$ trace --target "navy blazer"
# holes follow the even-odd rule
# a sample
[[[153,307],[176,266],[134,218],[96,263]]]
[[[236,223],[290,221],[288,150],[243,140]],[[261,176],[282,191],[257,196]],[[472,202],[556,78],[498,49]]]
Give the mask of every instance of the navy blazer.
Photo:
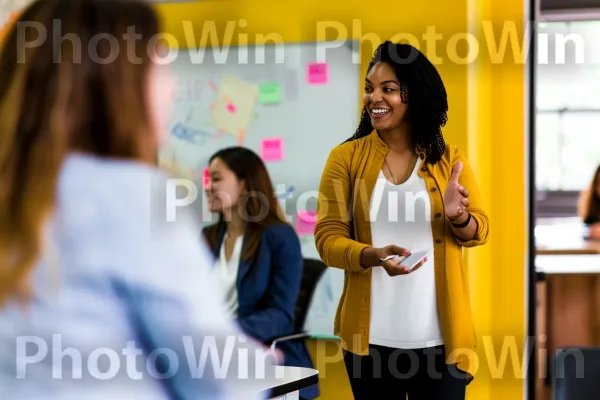
[[[303,261],[300,244],[297,234],[290,225],[282,223],[265,228],[255,261],[240,260],[237,279],[238,305],[238,316],[237,321],[245,333],[254,338],[265,343],[277,338],[295,333],[295,309],[302,279]],[[305,340],[291,340],[278,343],[277,348],[281,350],[285,358],[284,365],[314,368]],[[218,258],[227,226],[220,222],[216,247],[211,249],[215,257]],[[300,396],[307,399],[313,399],[319,396],[319,384],[300,390]]]

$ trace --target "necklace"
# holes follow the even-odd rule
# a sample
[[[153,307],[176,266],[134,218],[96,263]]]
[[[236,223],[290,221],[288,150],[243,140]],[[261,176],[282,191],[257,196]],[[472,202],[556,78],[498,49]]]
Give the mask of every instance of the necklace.
[[[407,181],[411,174],[415,166],[418,159],[419,158],[413,155],[409,163],[407,170],[406,170],[402,180],[400,183],[397,182],[393,173],[387,161],[387,157],[384,161],[391,177],[394,185],[402,184],[403,183]]]

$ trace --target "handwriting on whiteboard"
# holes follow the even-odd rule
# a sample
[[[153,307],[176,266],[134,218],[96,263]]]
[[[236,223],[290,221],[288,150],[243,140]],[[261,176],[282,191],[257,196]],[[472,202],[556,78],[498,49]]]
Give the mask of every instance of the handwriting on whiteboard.
[[[208,131],[203,129],[193,127],[190,122],[192,118],[193,110],[194,109],[190,109],[183,122],[177,122],[171,130],[171,134],[176,138],[183,141],[193,144],[199,145],[203,144],[208,139],[212,138],[214,135]]]
[[[213,136],[211,133],[206,131],[202,129],[194,128],[184,123],[176,123],[171,132],[173,136],[180,140],[185,141],[189,143],[199,145],[204,143],[205,141]]]
[[[175,95],[173,101],[178,104],[181,103],[190,103],[199,102],[204,92],[205,82],[199,78],[193,79],[182,79],[177,82],[177,87]]]

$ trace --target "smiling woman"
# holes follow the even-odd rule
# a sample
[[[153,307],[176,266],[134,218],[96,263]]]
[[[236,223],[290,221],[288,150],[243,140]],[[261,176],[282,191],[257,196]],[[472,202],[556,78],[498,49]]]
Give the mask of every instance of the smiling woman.
[[[394,126],[399,126],[407,122],[404,118],[407,110],[408,96],[406,83],[398,81],[392,68],[388,63],[378,63],[371,68],[365,81],[365,87],[364,102],[367,111],[372,119],[372,124],[375,129],[382,130],[389,129]]]
[[[355,399],[385,398],[390,390],[401,397],[453,400],[464,400],[467,385],[479,362],[471,358],[475,353],[475,335],[469,300],[466,272],[462,265],[462,248],[482,245],[488,240],[488,218],[483,209],[473,173],[460,149],[445,142],[441,129],[446,124],[448,105],[445,87],[436,69],[422,53],[410,45],[385,42],[377,48],[366,75],[362,119],[354,136],[332,150],[322,175],[315,232],[316,247],[327,265],[345,270],[344,288],[335,322],[335,334],[341,337],[347,371]],[[419,253],[419,263],[414,267],[403,257]],[[373,380],[376,370],[382,379]],[[353,214],[348,220],[347,209]]]

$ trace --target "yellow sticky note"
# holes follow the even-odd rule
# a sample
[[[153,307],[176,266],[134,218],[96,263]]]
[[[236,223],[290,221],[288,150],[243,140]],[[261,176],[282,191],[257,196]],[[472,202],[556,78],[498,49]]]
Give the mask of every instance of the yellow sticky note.
[[[257,103],[259,91],[258,87],[251,83],[232,76],[225,76],[218,88],[217,98],[212,108],[212,117],[211,124],[215,127],[230,134],[237,136],[242,132],[246,131],[250,122],[254,119],[255,109]]]

